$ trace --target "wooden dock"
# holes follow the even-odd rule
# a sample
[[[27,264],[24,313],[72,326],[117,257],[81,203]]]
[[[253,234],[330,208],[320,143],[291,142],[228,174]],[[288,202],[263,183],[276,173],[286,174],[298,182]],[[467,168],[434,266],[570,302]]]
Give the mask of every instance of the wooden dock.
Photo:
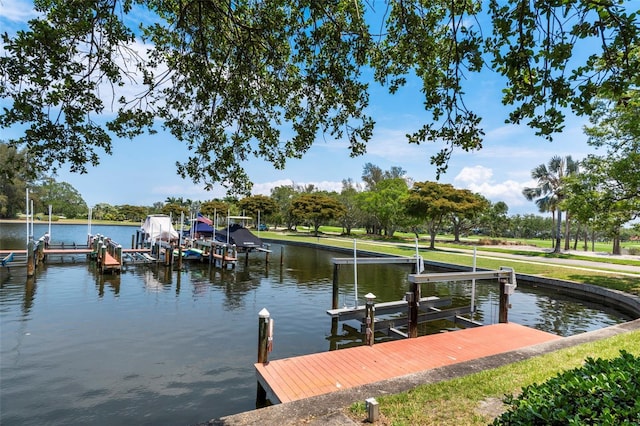
[[[513,323],[504,323],[376,344],[372,346],[362,346],[271,361],[266,364],[259,363],[255,364],[258,380],[265,390],[278,402],[288,402],[394,378],[431,369],[498,354],[562,338],[555,335]]]

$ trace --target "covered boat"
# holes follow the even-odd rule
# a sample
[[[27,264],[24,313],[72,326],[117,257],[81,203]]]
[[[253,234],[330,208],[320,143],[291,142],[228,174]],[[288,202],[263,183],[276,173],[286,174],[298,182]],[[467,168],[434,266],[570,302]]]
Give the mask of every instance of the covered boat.
[[[162,214],[155,214],[153,215],[148,215],[141,227],[141,230],[144,234],[144,240],[150,242],[159,240],[164,241],[172,241],[178,239],[179,235],[172,225],[170,216]]]
[[[203,237],[206,238],[212,238],[214,233],[213,221],[200,213],[196,217],[192,224],[192,229],[188,231],[191,236],[195,238]]]
[[[231,224],[226,229],[216,230],[215,239],[220,242],[234,244],[239,251],[250,251],[254,249],[261,248],[263,244],[262,240],[256,236],[243,226],[239,224]]]

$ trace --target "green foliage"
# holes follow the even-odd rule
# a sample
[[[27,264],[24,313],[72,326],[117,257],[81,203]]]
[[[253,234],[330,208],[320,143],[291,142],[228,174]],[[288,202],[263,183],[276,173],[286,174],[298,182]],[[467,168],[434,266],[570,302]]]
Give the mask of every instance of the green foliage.
[[[239,201],[238,206],[240,210],[244,212],[245,215],[255,217],[257,221],[258,212],[260,212],[261,220],[264,220],[276,211],[278,207],[275,201],[269,197],[262,195],[254,195],[256,196],[247,197]]]
[[[5,143],[0,143],[0,218],[13,218],[21,211],[25,211],[25,198],[28,173],[28,163],[23,152],[19,151]]]
[[[535,384],[525,387],[519,397],[507,396],[504,402],[509,405],[509,410],[493,421],[494,425],[526,424],[531,425],[579,425],[590,424],[613,425],[632,425],[640,422],[640,378],[637,373],[640,369],[640,358],[621,349],[619,357],[611,360],[587,358],[585,366],[564,372],[541,384]]]
[[[35,190],[38,195],[40,207],[43,211],[50,205],[52,206],[52,211],[59,215],[62,215],[69,218],[84,217],[87,213],[88,208],[80,193],[70,184],[66,182],[56,182],[53,178],[44,179],[44,183]]]
[[[368,115],[370,73],[393,94],[412,76],[420,78],[428,120],[407,137],[410,143],[443,142],[445,148],[430,158],[439,173],[444,170],[455,147],[468,151],[482,148],[481,116],[465,105],[465,78],[488,68],[504,77],[503,104],[514,106],[507,120],[515,124],[525,121],[545,138],[562,129],[567,107],[580,114],[591,112],[591,99],[602,90],[613,100],[621,99],[629,87],[637,86],[638,55],[632,54],[639,41],[638,17],[622,1],[598,3],[588,0],[536,1],[506,0],[502,1],[388,0],[380,7],[364,0],[311,1],[307,0],[219,0],[184,2],[149,0],[35,0],[38,16],[20,31],[2,36],[4,54],[0,58],[0,97],[9,101],[0,115],[0,127],[26,129],[10,145],[28,152],[41,172],[67,163],[73,171],[84,172],[88,164],[98,164],[101,154],[111,154],[113,135],[130,138],[145,131],[154,132],[156,122],[185,144],[192,154],[176,163],[178,173],[208,187],[221,181],[231,192],[248,194],[251,184],[242,164],[253,156],[283,168],[287,159],[301,157],[322,134],[348,143],[351,155],[363,154],[372,134],[374,122]],[[590,56],[574,55],[574,49],[588,44]],[[479,27],[488,14],[489,20],[485,28]],[[111,105],[118,109],[114,119]]]
[[[405,216],[405,210],[404,201],[408,194],[408,188],[405,180],[399,177],[393,178],[385,178],[373,185],[371,190],[362,192],[356,195],[356,202],[359,209],[367,215],[369,220],[373,222],[377,228],[384,231],[386,236],[392,237],[397,227],[403,220]]]
[[[445,220],[453,215],[462,215],[471,214],[477,212],[485,206],[484,200],[478,197],[466,190],[460,190],[455,188],[449,184],[443,184],[428,181],[415,183],[404,203],[408,215],[426,221],[430,236],[430,248],[435,248],[435,238],[437,233],[441,230]]]
[[[325,194],[319,193],[302,194],[292,200],[290,209],[293,217],[304,222],[309,223],[313,226],[315,235],[317,235],[320,225],[327,222],[338,218],[344,213],[344,209],[338,200]]]

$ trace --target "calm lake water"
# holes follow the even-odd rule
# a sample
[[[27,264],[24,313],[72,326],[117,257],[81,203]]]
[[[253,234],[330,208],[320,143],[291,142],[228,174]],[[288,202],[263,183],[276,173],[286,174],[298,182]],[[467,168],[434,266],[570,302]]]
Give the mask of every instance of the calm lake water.
[[[143,265],[125,267],[121,274],[101,276],[89,262],[49,264],[38,269],[34,278],[29,280],[23,267],[0,274],[0,424],[5,425],[120,425],[188,425],[255,408],[256,379],[253,367],[257,354],[258,311],[267,307],[275,321],[274,347],[270,360],[360,344],[360,337],[340,329],[332,336],[331,321],[325,311],[331,307],[332,258],[348,256],[330,251],[273,244],[271,262],[266,266],[264,254],[250,253],[248,265],[240,262],[236,271],[220,271],[199,263],[186,264],[184,271],[171,271],[163,267]],[[513,307],[509,314],[510,321],[566,336],[630,320],[626,315],[603,307],[519,286],[511,301]],[[401,299],[408,288],[409,267],[364,265],[358,268],[359,295],[374,292],[379,302]],[[487,324],[497,322],[497,285],[492,282],[477,285],[477,318]],[[469,304],[470,283],[423,286],[423,295],[452,296],[454,305]],[[0,223],[0,248],[22,248],[26,245],[25,225]],[[53,225],[51,242],[80,243],[86,241],[87,226]],[[91,231],[106,235],[128,247],[136,227],[96,226]],[[353,304],[353,269],[343,268],[340,274],[341,304]],[[453,329],[451,324],[443,322],[421,332],[438,332],[438,328]],[[38,238],[47,230],[47,224],[36,224],[34,234]]]

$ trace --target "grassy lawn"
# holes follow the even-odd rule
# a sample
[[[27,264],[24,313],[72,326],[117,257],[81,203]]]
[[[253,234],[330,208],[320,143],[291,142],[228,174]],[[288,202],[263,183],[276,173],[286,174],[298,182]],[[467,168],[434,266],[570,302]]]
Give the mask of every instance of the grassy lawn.
[[[478,268],[497,269],[501,266],[513,267],[517,273],[547,277],[597,285],[634,294],[640,295],[640,278],[622,274],[615,270],[615,264],[610,262],[610,258],[568,255],[561,256],[568,259],[581,259],[600,262],[598,266],[572,267],[549,263],[543,263],[546,256],[537,256],[533,252],[534,258],[512,259],[502,258],[480,255],[476,256],[476,264]],[[344,248],[353,248],[353,239],[340,237],[326,234],[318,237],[303,233],[265,231],[260,233],[261,237],[284,241],[293,241],[319,244]],[[359,250],[363,250],[401,256],[415,256],[415,246],[410,242],[403,243],[357,239],[356,243]],[[420,249],[420,255],[426,260],[465,266],[473,266],[473,256],[468,253],[462,253],[446,249],[444,244],[442,249],[430,250]],[[614,259],[619,264],[640,266],[640,261],[627,259]],[[503,250],[507,253],[533,255],[517,249],[515,251]]]
[[[562,371],[579,367],[587,357],[608,359],[617,357],[621,348],[634,355],[640,355],[640,331],[617,335],[613,337],[568,348],[504,366],[448,381],[420,386],[408,392],[378,398],[382,421],[375,424],[388,425],[486,425],[500,412],[503,395],[518,393],[521,388],[530,384],[543,382]],[[359,403],[352,406],[348,411],[357,422],[366,419],[365,403]]]

